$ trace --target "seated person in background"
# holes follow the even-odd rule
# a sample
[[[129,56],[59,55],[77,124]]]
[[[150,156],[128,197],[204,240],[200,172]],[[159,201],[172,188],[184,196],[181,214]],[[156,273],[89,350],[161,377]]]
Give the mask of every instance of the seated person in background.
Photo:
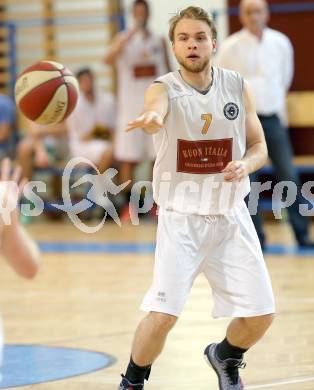
[[[39,125],[34,122],[28,121],[26,122],[27,130],[27,134],[19,143],[17,149],[17,158],[22,168],[22,175],[29,180],[31,180],[33,173],[33,168],[47,168],[52,165],[57,160],[62,160],[68,157],[68,148],[67,131],[64,122],[59,124],[51,125]]]
[[[7,204],[10,200],[15,202],[10,209],[12,211],[5,215],[3,209],[0,215],[0,238],[1,244],[0,255],[5,259],[19,276],[30,279],[34,277],[38,270],[40,262],[40,254],[37,246],[33,240],[29,237],[25,229],[21,225],[19,221],[19,213],[17,208],[18,200],[25,184],[26,180],[20,181],[21,171],[19,167],[15,168],[11,175],[11,164],[10,159],[6,158],[2,160],[0,168],[0,199],[1,205]],[[0,322],[0,367],[1,365],[3,338],[1,324]],[[4,184],[9,181],[13,181],[18,185],[18,189]],[[15,191],[19,191],[18,195]]]
[[[15,129],[16,116],[15,105],[11,98],[3,94],[0,94],[0,158],[7,156],[13,156],[15,147],[16,136]]]
[[[115,127],[115,103],[113,93],[97,90],[95,86],[95,80],[93,72],[88,68],[83,68],[76,75],[80,89],[80,96],[76,107],[74,111],[66,121],[66,125],[68,130],[70,155],[73,157],[83,157],[88,159],[96,165],[101,173],[111,166],[112,158],[112,143],[113,131]]]
[[[68,159],[68,148],[67,131],[64,122],[59,124],[51,125],[40,125],[27,120],[25,124],[27,130],[27,134],[19,143],[17,147],[17,159],[22,169],[22,176],[28,180],[33,180],[33,168],[50,168],[54,166],[57,161]],[[51,200],[57,200],[61,198],[61,183],[62,179],[59,173],[52,172],[53,174],[49,176],[49,184],[50,194],[46,200],[49,204],[54,202]],[[53,219],[58,219],[62,217],[62,213],[54,209],[50,210],[45,208],[45,215]],[[30,223],[33,217],[21,215],[21,220],[23,224]],[[28,199],[23,199],[24,202],[29,203]]]

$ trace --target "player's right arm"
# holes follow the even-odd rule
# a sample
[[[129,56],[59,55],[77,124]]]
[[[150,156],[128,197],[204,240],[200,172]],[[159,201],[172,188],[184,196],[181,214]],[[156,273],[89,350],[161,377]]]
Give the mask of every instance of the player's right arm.
[[[126,131],[130,131],[138,128],[142,128],[145,132],[149,134],[153,134],[159,131],[164,125],[164,119],[167,114],[168,110],[168,94],[167,89],[165,85],[161,83],[153,83],[147,90],[145,94],[144,104],[144,108],[142,114],[137,118],[133,121],[129,122]]]
[[[19,223],[18,202],[19,198],[26,182],[25,179],[20,180],[21,171],[19,167],[16,167],[11,174],[11,164],[10,159],[6,158],[1,162],[0,171],[1,195],[3,203],[7,205],[10,202],[17,202],[10,207],[10,220],[7,225],[3,220],[2,223],[3,227],[1,241],[1,253],[18,275],[27,278],[33,278],[36,274],[39,268],[40,262],[40,253],[36,244],[27,233],[23,226]],[[10,182],[16,183],[16,186],[9,186]]]
[[[250,174],[256,171],[266,163],[268,154],[263,128],[257,116],[254,96],[250,86],[245,80],[244,83],[244,101],[246,116],[245,124],[246,128],[246,152],[244,156],[241,160],[229,162],[222,172],[226,173],[224,179],[229,182],[242,180],[243,179]]]

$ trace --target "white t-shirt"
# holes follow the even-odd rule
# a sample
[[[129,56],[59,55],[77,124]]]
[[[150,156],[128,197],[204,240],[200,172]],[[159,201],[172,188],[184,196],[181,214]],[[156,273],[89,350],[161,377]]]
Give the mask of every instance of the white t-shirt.
[[[145,91],[156,78],[167,72],[164,51],[164,47],[161,38],[151,33],[146,37],[142,31],[137,31],[130,39],[125,46],[122,52],[118,58],[116,64],[118,80],[118,91],[117,95],[118,105],[118,121],[117,126],[118,130],[126,128],[127,123],[137,117],[140,113],[143,107]],[[126,34],[125,31],[120,34]]]
[[[222,43],[215,59],[215,64],[219,66],[239,72],[251,85],[256,101],[257,113],[263,115],[270,115],[275,113],[285,117],[286,101],[286,94],[292,82],[294,66],[293,55],[293,49],[290,41],[287,36],[278,31],[266,27],[261,40],[247,30],[243,29],[233,34]]]
[[[114,129],[116,125],[116,117],[115,100],[113,94],[109,92],[103,92],[97,91],[95,95],[95,100],[91,102],[81,93],[76,107],[72,114],[69,117],[66,122],[68,130],[70,150],[73,144],[81,144],[82,142],[81,137],[88,133],[98,125]]]

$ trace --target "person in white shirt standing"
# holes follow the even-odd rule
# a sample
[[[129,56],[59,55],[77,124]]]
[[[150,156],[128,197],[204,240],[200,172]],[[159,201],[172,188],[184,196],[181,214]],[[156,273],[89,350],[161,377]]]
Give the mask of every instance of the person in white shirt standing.
[[[157,241],[153,282],[140,308],[148,313],[138,326],[134,339],[130,361],[118,390],[144,390],[144,378],[149,378],[150,368],[162,350],[168,334],[181,314],[194,281],[199,274],[204,274],[212,288],[214,304],[213,317],[232,317],[224,339],[219,343],[212,343],[205,348],[204,353],[206,359],[218,376],[220,390],[240,390],[244,388],[237,369],[244,367],[243,354],[252,346],[259,341],[272,322],[275,309],[272,288],[257,235],[244,200],[250,189],[248,175],[263,165],[267,158],[267,150],[262,128],[256,114],[254,100],[249,86],[239,73],[211,66],[211,61],[216,45],[216,29],[211,17],[202,8],[191,6],[181,11],[170,20],[169,35],[175,56],[180,65],[180,69],[160,77],[146,90],[143,114],[130,122],[127,131],[137,132],[140,127],[148,134],[153,134],[157,153],[153,176],[154,198],[159,207]]]
[[[133,179],[134,170],[138,162],[149,161],[153,162],[155,158],[155,152],[152,140],[147,134],[139,132],[130,133],[126,135],[124,131],[125,127],[128,122],[139,114],[143,104],[143,98],[146,88],[159,76],[170,70],[166,47],[164,39],[152,33],[148,28],[149,15],[150,11],[148,2],[144,0],[135,0],[133,4],[133,13],[134,27],[127,31],[123,31],[117,34],[108,50],[104,60],[106,64],[114,65],[117,72],[118,89],[117,94],[117,129],[114,147],[114,156],[119,162],[119,172],[121,184],[127,181]],[[127,219],[128,208],[125,208],[121,219]],[[127,192],[125,197],[130,198]],[[129,191],[129,186],[125,192]]]
[[[268,27],[269,14],[268,3],[264,0],[241,0],[240,5],[240,20],[244,28],[229,37],[222,43],[216,58],[216,65],[239,72],[250,83],[255,97],[258,116],[264,130],[269,156],[274,168],[278,181],[290,181],[296,183],[300,189],[298,176],[292,160],[293,153],[288,133],[285,125],[287,120],[286,109],[286,95],[292,81],[294,68],[293,48],[288,37],[280,32]],[[314,243],[309,238],[309,224],[308,219],[300,214],[299,206],[302,201],[299,189],[296,200],[287,210],[295,236],[300,247],[314,247]],[[256,215],[251,215],[263,249],[265,247],[266,239],[262,224],[262,219],[258,210]],[[250,176],[252,182],[258,181],[258,172]]]

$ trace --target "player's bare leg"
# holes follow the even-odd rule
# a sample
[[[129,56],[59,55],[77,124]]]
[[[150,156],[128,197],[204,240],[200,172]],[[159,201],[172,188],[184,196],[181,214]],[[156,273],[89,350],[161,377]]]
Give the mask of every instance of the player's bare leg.
[[[135,162],[121,161],[119,165],[119,175],[120,183],[124,183],[128,181],[129,180],[133,180],[133,176],[135,167],[137,163]],[[130,190],[131,186],[131,183],[126,189]]]
[[[240,347],[244,349],[248,349],[260,340],[270,326],[273,320],[274,315],[270,314],[268,315],[246,318],[237,318],[232,320],[228,327],[226,337],[230,344]]]
[[[22,177],[27,179],[30,180],[32,176],[32,171],[34,148],[32,139],[28,137],[25,137],[19,144],[17,148],[17,158],[21,167],[22,171]]]
[[[132,356],[134,361],[140,366],[146,366],[152,364],[161,352],[164,346],[168,334],[177,321],[177,317],[161,313],[151,312],[139,324],[135,334],[132,349]]]
[[[123,194],[124,199],[123,200],[124,205],[122,207],[120,215],[122,223],[123,222],[128,222],[130,219],[129,207],[130,195],[134,173],[135,168],[137,163],[135,162],[121,161],[119,165],[119,180],[121,184],[130,181],[130,184],[124,189]]]
[[[113,160],[113,147],[110,146],[109,148],[104,151],[102,155],[98,164],[98,168],[100,172],[100,173],[104,173],[110,167]]]
[[[151,365],[159,355],[164,347],[167,336],[169,332],[173,327],[177,321],[177,317],[163,313],[151,312],[139,324],[134,337],[130,362],[125,375],[120,385],[119,390],[129,389],[132,383],[132,388],[142,390],[143,388],[144,378],[148,379]]]

